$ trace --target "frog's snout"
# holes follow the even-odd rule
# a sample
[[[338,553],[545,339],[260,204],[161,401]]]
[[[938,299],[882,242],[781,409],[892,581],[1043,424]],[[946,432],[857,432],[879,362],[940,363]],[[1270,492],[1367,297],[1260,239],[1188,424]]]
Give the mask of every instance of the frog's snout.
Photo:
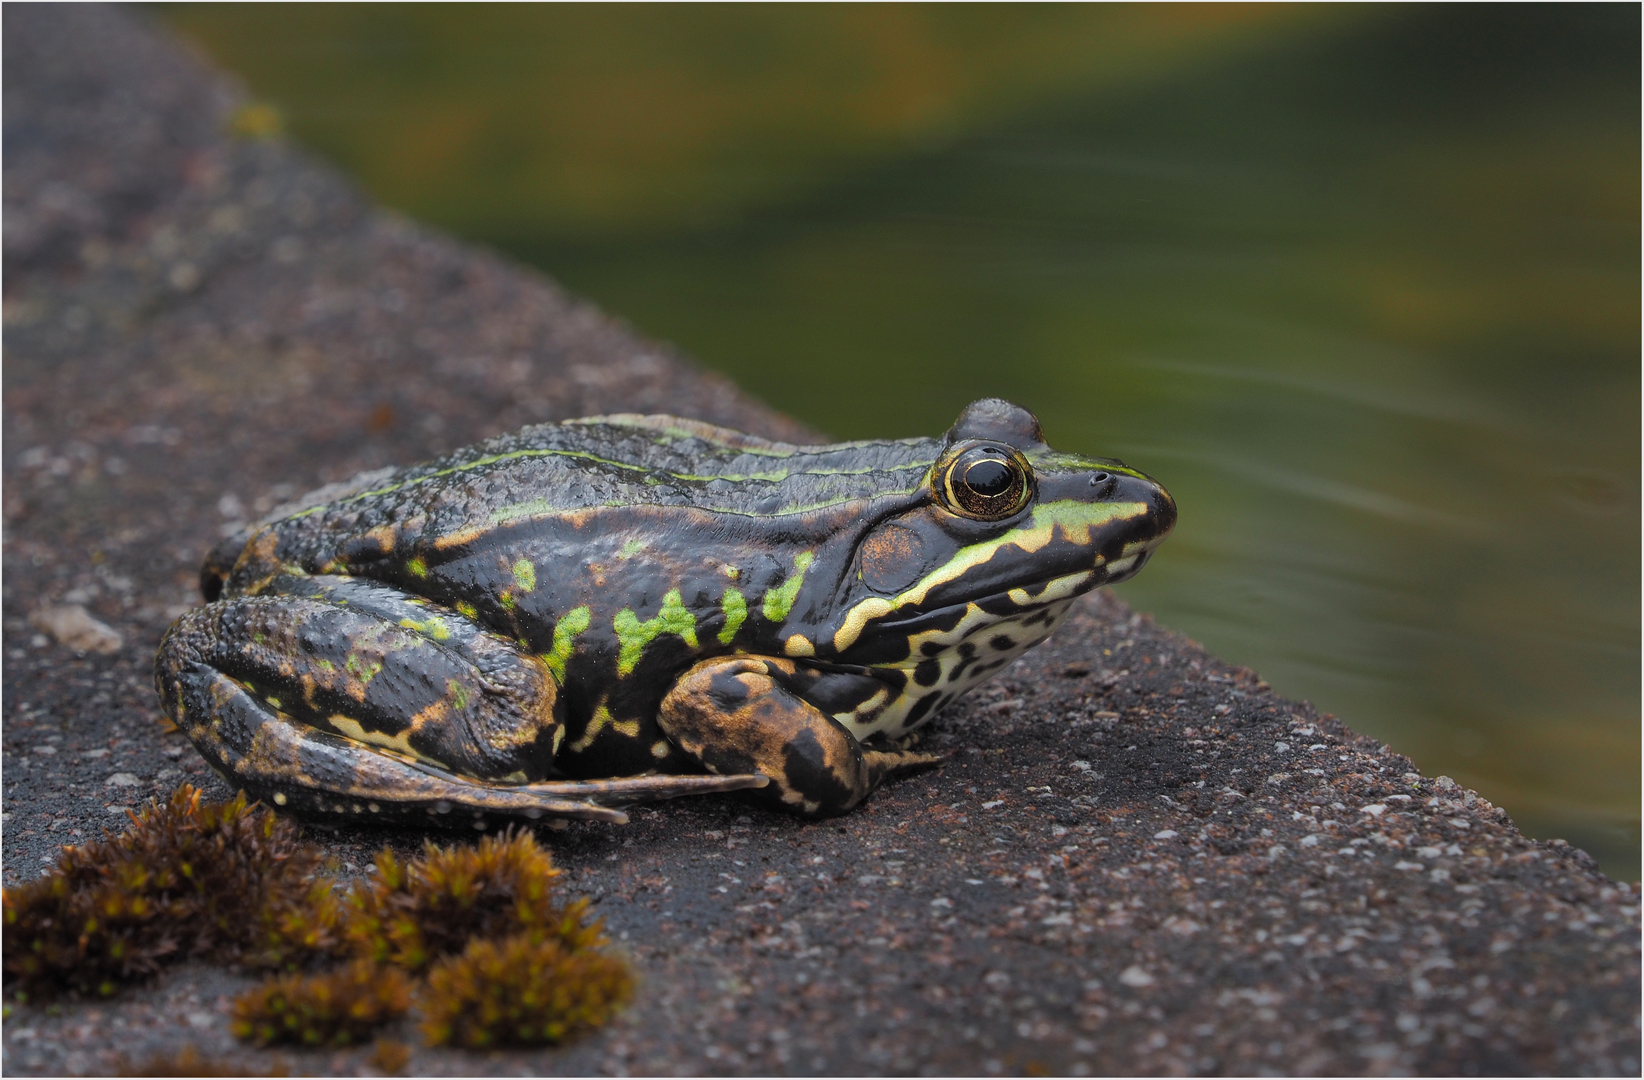
[[[1158,524],[1158,536],[1161,541],[1172,531],[1177,520],[1177,508],[1174,498],[1162,485],[1152,481],[1152,489],[1149,502],[1152,508],[1152,513]]]
[[[1155,543],[1160,542],[1172,531],[1177,519],[1177,508],[1174,499],[1162,485],[1146,476],[1128,475],[1117,475],[1110,480],[1111,490],[1104,499],[1116,502],[1139,503],[1148,507],[1144,520],[1151,525],[1150,531]]]

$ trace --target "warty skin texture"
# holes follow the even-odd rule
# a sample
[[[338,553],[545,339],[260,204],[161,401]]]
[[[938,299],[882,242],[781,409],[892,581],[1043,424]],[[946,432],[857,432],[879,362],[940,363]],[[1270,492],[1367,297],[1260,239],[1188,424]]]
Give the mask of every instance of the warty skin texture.
[[[935,760],[889,745],[1050,633],[1078,594],[1135,573],[1174,524],[1175,506],[1162,486],[1117,462],[1053,452],[1029,412],[992,398],[971,405],[945,438],[798,447],[671,417],[615,416],[528,428],[408,469],[373,474],[318,492],[218,546],[201,573],[208,606],[178,620],[156,661],[162,699],[208,760],[231,777],[309,815],[397,817],[466,808],[480,816],[621,817],[614,801],[775,783],[767,796],[805,814],[848,810],[893,770]],[[735,666],[736,678],[762,680],[751,707],[683,692],[695,672],[722,687],[740,656],[781,662]]]

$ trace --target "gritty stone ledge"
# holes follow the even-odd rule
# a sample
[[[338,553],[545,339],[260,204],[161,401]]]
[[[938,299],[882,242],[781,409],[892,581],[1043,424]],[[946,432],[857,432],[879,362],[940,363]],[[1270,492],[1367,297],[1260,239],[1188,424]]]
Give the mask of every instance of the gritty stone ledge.
[[[626,828],[578,825],[543,838],[634,959],[644,981],[634,1007],[610,1028],[562,1050],[473,1055],[416,1050],[414,1073],[1638,1073],[1640,1068],[1638,888],[1606,879],[1579,850],[1526,840],[1498,808],[1213,657],[1106,595],[1086,599],[1055,638],[938,718],[925,742],[951,761],[889,786],[848,817],[810,824],[716,797],[641,808]],[[345,182],[285,144],[228,135],[238,91],[129,8],[5,5],[4,717],[3,868],[7,884],[36,877],[60,848],[124,825],[126,810],[187,780],[228,796],[179,736],[161,732],[148,664],[163,628],[197,599],[198,560],[215,539],[301,490],[370,468],[409,462],[527,422],[605,411],[668,410],[793,439],[804,430],[535,274],[373,209]],[[233,972],[191,965],[105,1002],[16,1010],[3,1028],[7,1074],[104,1072],[186,1044],[261,1071],[276,1060],[230,1039],[226,1005],[250,980]],[[409,850],[419,837],[347,831],[325,837],[346,871],[361,872],[385,840]],[[365,1051],[285,1053],[292,1072],[354,1074],[372,1071]]]

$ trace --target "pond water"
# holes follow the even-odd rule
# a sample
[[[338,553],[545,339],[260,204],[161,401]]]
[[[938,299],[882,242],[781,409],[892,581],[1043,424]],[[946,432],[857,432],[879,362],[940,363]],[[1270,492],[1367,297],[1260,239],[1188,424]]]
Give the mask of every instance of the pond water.
[[[741,202],[650,199],[558,219],[491,201],[485,215],[453,207],[445,223],[526,259],[815,427],[846,438],[937,433],[974,397],[999,394],[1034,409],[1058,448],[1119,457],[1164,481],[1182,510],[1177,533],[1122,595],[1220,654],[1499,803],[1532,835],[1568,837],[1619,877],[1638,878],[1640,753],[1640,180],[1638,8],[1404,8],[1326,25],[1241,28],[1236,48],[1182,48],[1141,75],[1105,80],[1065,72],[1018,93],[954,91],[954,118],[890,149],[882,139],[770,167],[769,131],[746,139],[751,166],[714,158]],[[305,39],[302,71],[329,73],[324,106],[275,63],[224,15],[166,9],[314,140],[372,183],[375,158],[352,160],[346,133],[394,104],[349,110],[347,61],[359,59],[358,28]],[[681,154],[680,185],[701,183],[703,159]],[[667,194],[666,161],[645,179]],[[439,204],[400,201],[438,221]]]

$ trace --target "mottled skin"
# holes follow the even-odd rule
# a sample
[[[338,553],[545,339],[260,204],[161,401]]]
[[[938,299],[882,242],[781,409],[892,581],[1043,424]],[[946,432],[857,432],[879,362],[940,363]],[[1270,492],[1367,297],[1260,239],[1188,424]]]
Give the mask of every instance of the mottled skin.
[[[810,815],[849,810],[894,770],[938,761],[892,743],[1051,632],[1078,594],[1134,574],[1174,524],[1175,505],[1160,485],[1117,462],[1050,451],[1031,413],[992,398],[971,405],[945,438],[795,447],[673,417],[611,416],[524,429],[410,469],[373,474],[315,494],[217,547],[201,573],[207,603],[170,629],[156,659],[157,688],[168,711],[211,765],[255,796],[309,817],[415,821],[520,817],[624,819],[612,804],[749,787],[773,803]]]

